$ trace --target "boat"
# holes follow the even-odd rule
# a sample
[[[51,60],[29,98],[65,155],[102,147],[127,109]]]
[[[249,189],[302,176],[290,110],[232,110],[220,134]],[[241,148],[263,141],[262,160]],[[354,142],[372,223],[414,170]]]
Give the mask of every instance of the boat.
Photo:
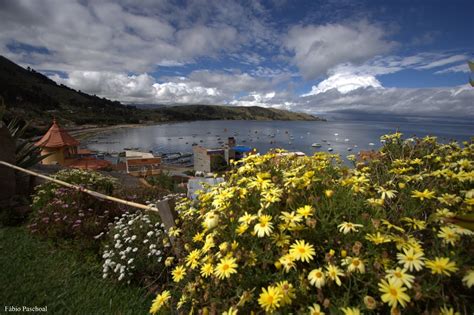
[[[352,151],[352,148],[348,147],[347,150],[348,151]]]
[[[333,150],[333,148],[329,147],[327,150],[330,152],[334,151]]]
[[[334,133],[334,136],[338,136],[339,134],[338,133]]]
[[[369,142],[369,146],[374,146],[375,144],[371,142],[370,144]]]
[[[348,142],[351,141],[347,138],[343,140],[346,142]]]
[[[315,148],[321,147],[321,144],[319,143],[314,143],[313,142],[312,147],[317,147]]]

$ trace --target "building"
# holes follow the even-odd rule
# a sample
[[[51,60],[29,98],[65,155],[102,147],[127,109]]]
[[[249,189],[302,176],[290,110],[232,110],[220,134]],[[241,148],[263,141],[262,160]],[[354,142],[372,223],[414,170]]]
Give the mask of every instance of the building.
[[[125,160],[126,172],[131,175],[136,176],[142,177],[152,175],[156,175],[160,173],[161,157],[155,157],[152,153],[129,150],[125,151]]]
[[[78,154],[77,153],[79,142],[71,136],[63,129],[58,125],[55,118],[51,127],[41,139],[34,144],[41,148],[41,155],[49,155],[44,159],[42,160],[42,164],[56,164],[65,165],[65,161]]]
[[[221,148],[211,149],[206,148],[198,145],[193,146],[194,166],[194,170],[203,172],[207,173],[217,171],[222,167],[226,165],[225,156],[225,150]]]
[[[214,148],[210,149],[197,145],[193,145],[194,166],[194,170],[208,173],[222,170],[233,161],[238,161],[246,157],[251,154],[257,154],[256,150],[248,146],[236,145],[235,137],[229,137],[226,145],[222,148]]]

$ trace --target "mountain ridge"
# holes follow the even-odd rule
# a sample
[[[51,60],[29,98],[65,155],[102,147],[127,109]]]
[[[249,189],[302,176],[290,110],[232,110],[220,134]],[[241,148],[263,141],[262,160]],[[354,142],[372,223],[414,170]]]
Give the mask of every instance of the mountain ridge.
[[[166,106],[160,105],[154,108],[148,104],[144,109],[140,104],[130,105],[75,90],[63,84],[58,84],[46,76],[30,68],[25,69],[6,58],[0,55],[0,95],[6,106],[5,116],[7,120],[17,116],[31,123],[31,132],[35,134],[43,131],[48,127],[53,117],[66,126],[72,127],[86,124],[101,125],[152,123],[199,120],[300,120],[315,121],[324,119],[308,114],[292,112],[284,110],[256,106],[248,107],[198,104]]]

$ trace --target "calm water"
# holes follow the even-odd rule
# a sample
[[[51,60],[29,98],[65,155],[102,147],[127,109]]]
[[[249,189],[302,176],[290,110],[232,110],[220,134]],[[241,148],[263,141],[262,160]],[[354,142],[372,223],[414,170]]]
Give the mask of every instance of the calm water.
[[[125,128],[98,135],[88,140],[88,148],[104,152],[121,152],[125,148],[138,148],[143,151],[151,151],[155,153],[192,152],[192,144],[196,143],[208,147],[220,147],[219,141],[226,141],[228,136],[234,136],[239,144],[250,146],[256,148],[263,153],[272,148],[282,148],[293,151],[301,151],[311,155],[315,150],[326,151],[330,146],[336,153],[340,153],[344,156],[358,151],[376,148],[380,146],[380,136],[398,130],[407,137],[418,136],[434,135],[444,142],[453,139],[460,141],[469,140],[474,134],[474,125],[447,123],[427,123],[360,121],[345,121],[311,122],[296,121],[292,122],[282,121],[198,121],[192,122],[156,125],[137,128]],[[320,143],[323,147],[316,149],[312,147],[312,143]],[[348,148],[352,148],[352,152],[348,152]],[[368,144],[374,142],[374,147]],[[327,140],[328,144],[322,140]]]

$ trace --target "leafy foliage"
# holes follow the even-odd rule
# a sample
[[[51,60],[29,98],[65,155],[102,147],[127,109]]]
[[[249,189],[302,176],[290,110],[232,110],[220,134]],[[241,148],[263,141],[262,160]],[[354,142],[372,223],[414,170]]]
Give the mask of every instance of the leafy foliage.
[[[154,213],[143,213],[141,212],[129,213],[128,212],[121,215],[114,223],[110,225],[107,233],[102,256],[103,260],[103,278],[114,278],[120,281],[125,281],[129,282],[134,281],[141,282],[146,284],[152,281],[163,282],[167,281],[165,272],[163,272],[165,259],[166,259],[171,245],[169,240],[164,230],[164,226],[160,221],[158,214]]]
[[[22,123],[20,119],[14,118],[8,123],[7,128],[10,134],[14,140],[16,145],[15,150],[15,164],[20,167],[25,168],[29,168],[35,165],[40,162],[44,159],[49,156],[49,154],[41,155],[41,149],[30,142],[26,140],[22,139],[28,127],[28,123]]]
[[[172,292],[169,299],[166,290],[155,300],[153,311],[165,306],[185,313],[193,310],[199,312],[257,313],[276,312],[281,314],[323,311],[327,314],[382,313],[397,313],[402,310],[413,314],[462,311],[467,314],[473,312],[472,288],[474,281],[473,232],[452,223],[449,217],[472,213],[474,202],[474,144],[465,142],[463,148],[456,143],[440,144],[432,137],[405,140],[398,134],[383,136],[384,147],[369,159],[358,161],[353,155],[354,168],[346,168],[334,154],[318,153],[311,157],[271,154],[250,157],[228,174],[226,181],[200,194],[198,202],[183,199],[178,205],[180,215],[179,228],[169,232],[184,244],[182,254],[176,257],[172,274],[174,283],[165,288]]]

